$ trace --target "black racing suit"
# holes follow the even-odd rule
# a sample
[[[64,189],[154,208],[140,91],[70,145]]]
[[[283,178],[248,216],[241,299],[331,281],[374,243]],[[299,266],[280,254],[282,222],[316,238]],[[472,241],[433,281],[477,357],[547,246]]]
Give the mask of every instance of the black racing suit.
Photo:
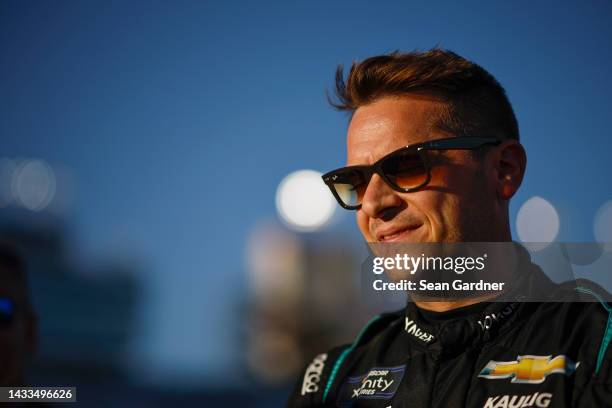
[[[352,344],[338,347],[317,356],[306,368],[288,402],[288,407],[481,407],[494,408],[523,407],[612,407],[612,347],[608,347],[612,337],[612,308],[600,297],[601,290],[589,282],[579,280],[570,285],[552,283],[537,266],[531,265],[528,273],[522,275],[519,285],[525,292],[535,285],[566,301],[550,303],[515,301],[523,296],[503,297],[506,301],[475,305],[453,311],[444,319],[428,317],[411,302],[401,311],[377,316],[365,327]],[[593,302],[576,302],[576,295],[589,297]]]

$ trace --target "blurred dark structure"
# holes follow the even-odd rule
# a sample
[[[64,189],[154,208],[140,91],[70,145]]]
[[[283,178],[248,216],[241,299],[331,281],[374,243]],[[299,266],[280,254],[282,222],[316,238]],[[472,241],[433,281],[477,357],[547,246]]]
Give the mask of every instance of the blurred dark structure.
[[[361,297],[360,265],[355,261],[361,258],[355,251],[355,247],[335,236],[322,234],[296,234],[275,223],[265,223],[254,229],[247,250],[247,258],[250,280],[249,302],[246,307],[244,359],[246,367],[255,383],[263,387],[292,387],[303,369],[316,355],[341,344],[350,343],[359,330],[375,312]]]
[[[28,382],[32,385],[47,385],[100,383],[106,382],[113,383],[126,381],[125,357],[134,332],[135,313],[141,293],[134,266],[121,265],[97,267],[89,269],[73,261],[75,248],[70,248],[65,230],[60,221],[47,215],[2,208],[0,212],[0,236],[16,245],[24,255],[30,286],[30,293],[34,309],[38,316],[39,336],[38,352],[32,363]]]
[[[25,258],[33,306],[39,318],[39,346],[28,373],[28,386],[76,386],[78,406],[93,407],[239,406],[244,407],[281,407],[290,389],[283,385],[263,387],[254,383],[249,386],[206,387],[198,389],[176,389],[151,385],[134,384],[134,372],[129,372],[130,350],[139,323],[137,313],[141,305],[142,287],[137,274],[139,265],[111,262],[100,265],[82,264],[82,260],[78,260],[78,245],[71,245],[67,226],[61,220],[46,213],[37,213],[17,208],[1,208],[0,213],[0,237],[18,246]]]

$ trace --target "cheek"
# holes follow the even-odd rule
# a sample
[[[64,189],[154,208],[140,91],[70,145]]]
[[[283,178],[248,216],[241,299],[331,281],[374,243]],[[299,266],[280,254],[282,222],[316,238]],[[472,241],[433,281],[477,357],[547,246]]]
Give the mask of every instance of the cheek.
[[[486,205],[488,191],[484,175],[477,172],[477,168],[465,165],[451,165],[446,168],[438,169],[437,174],[432,176],[432,183],[434,179],[439,192],[438,196],[430,199],[430,217],[437,220],[442,239],[451,241],[460,239],[467,231],[473,229],[471,225],[477,217],[486,211]]]
[[[375,241],[374,240],[370,235],[369,226],[369,217],[362,211],[360,210],[356,212],[356,220],[359,228],[366,241],[371,242]]]
[[[432,177],[431,181],[425,190],[415,195],[413,201],[418,210],[426,219],[429,226],[432,241],[442,241],[449,238],[450,231],[452,231],[457,222],[458,215],[460,211],[459,206],[460,198],[458,194],[458,188],[455,176],[450,168],[438,168],[432,169]]]
[[[444,193],[442,193],[435,191],[428,191],[423,193],[419,199],[414,201],[414,205],[426,222],[429,229],[430,237],[430,241],[438,241],[443,237],[445,228],[445,220],[448,214],[447,198]]]

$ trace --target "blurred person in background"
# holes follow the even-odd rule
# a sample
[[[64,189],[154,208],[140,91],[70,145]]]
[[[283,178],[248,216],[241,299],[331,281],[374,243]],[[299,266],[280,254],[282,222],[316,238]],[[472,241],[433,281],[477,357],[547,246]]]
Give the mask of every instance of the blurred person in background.
[[[12,244],[6,241],[0,240],[0,386],[27,386],[26,369],[31,358],[35,353],[37,345],[37,319],[30,302],[26,271],[24,263],[17,250]]]
[[[413,243],[512,242],[508,202],[520,187],[526,167],[526,153],[520,142],[518,123],[504,89],[492,75],[478,65],[450,51],[435,49],[426,52],[394,53],[373,57],[354,63],[345,81],[342,67],[338,68],[336,78],[337,108],[351,113],[347,137],[347,166],[325,174],[323,178],[342,207],[356,212],[357,223],[367,243]],[[376,316],[351,343],[318,355],[304,370],[288,403],[292,407],[329,406],[374,407],[521,407],[612,406],[612,354],[608,345],[612,338],[612,308],[590,289],[583,289],[593,300],[587,303],[572,302],[575,289],[552,283],[524,250],[519,255],[521,259],[513,287],[526,290],[536,287],[568,302],[521,302],[510,291],[497,298],[466,298],[437,302],[409,301],[405,310]]]

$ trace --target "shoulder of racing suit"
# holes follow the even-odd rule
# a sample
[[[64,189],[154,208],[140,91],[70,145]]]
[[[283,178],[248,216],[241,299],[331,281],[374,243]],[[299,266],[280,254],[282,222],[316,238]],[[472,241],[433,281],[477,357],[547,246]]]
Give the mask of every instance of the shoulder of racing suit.
[[[555,298],[561,298],[568,297],[567,301],[557,303],[543,304],[539,313],[541,322],[548,315],[556,314],[562,317],[556,321],[558,328],[554,329],[558,334],[566,338],[565,344],[576,343],[577,352],[576,359],[582,367],[576,371],[577,376],[574,385],[572,406],[581,407],[599,407],[612,406],[612,306],[609,302],[611,295],[599,285],[591,281],[582,279],[559,284],[556,292],[564,294]]]
[[[516,356],[523,355],[527,357],[569,355],[579,368],[574,375],[572,405],[581,406],[606,406],[612,403],[612,353],[610,345],[612,341],[612,308],[605,300],[610,298],[603,289],[590,281],[579,280],[569,283],[552,286],[551,302],[524,303],[519,306],[507,304],[506,308],[497,307],[494,312],[484,310],[474,325],[486,335],[479,335],[479,347],[499,350],[501,355]],[[401,346],[411,353],[432,351],[445,333],[431,329],[421,321],[416,328],[409,317],[410,304],[407,309],[375,316],[361,331],[353,343],[334,348],[315,357],[304,370],[288,403],[288,407],[332,406],[343,391],[342,386],[357,374],[372,373],[385,359],[385,354],[392,353],[390,345],[402,335],[411,341],[402,341]],[[502,322],[487,323],[490,314]],[[488,335],[489,326],[493,326],[492,331],[497,331],[496,336]],[[388,369],[395,365],[386,361],[383,368]]]
[[[403,324],[404,309],[398,311],[380,314],[371,319],[361,330],[352,343],[336,347],[324,353],[319,354],[306,366],[297,382],[288,402],[287,407],[302,407],[323,406],[330,403],[330,393],[332,388],[340,378],[341,368],[349,362],[355,350],[368,348],[377,337],[394,324]]]

